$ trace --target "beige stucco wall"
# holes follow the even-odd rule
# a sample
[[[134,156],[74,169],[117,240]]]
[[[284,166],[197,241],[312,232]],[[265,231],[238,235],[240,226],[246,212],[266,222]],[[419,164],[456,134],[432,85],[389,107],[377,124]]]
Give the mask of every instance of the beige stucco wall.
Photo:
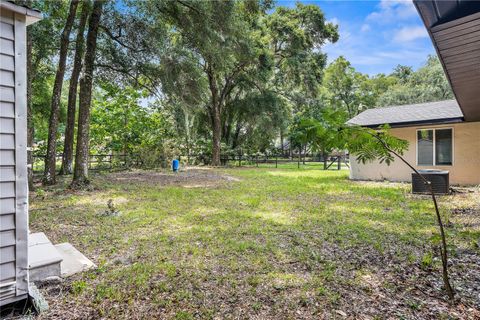
[[[461,185],[480,185],[480,122],[471,122],[469,123],[463,123],[444,125],[434,125],[391,129],[391,134],[409,142],[409,148],[404,154],[405,158],[418,169],[437,169],[448,170],[450,173],[450,183]],[[416,133],[417,129],[428,129],[443,128],[453,128],[453,151],[454,153],[452,166],[417,166],[416,151]],[[376,162],[363,164],[357,162],[354,156],[351,155],[350,178],[358,180],[374,180],[411,181],[411,170],[397,158],[390,166]]]

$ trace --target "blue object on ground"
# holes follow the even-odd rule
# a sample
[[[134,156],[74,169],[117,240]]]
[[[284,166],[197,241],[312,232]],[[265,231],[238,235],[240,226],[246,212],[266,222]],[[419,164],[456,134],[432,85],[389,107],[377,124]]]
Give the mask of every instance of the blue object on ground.
[[[179,160],[175,159],[172,162],[172,169],[175,173],[176,172],[179,170]]]

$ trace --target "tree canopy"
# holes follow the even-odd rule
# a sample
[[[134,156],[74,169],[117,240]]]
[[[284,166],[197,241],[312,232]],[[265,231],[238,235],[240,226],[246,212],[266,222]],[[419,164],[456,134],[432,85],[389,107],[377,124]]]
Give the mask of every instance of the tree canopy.
[[[221,153],[246,151],[264,152],[306,147],[317,152],[327,154],[344,146],[334,127],[368,108],[449,99],[453,96],[438,59],[432,56],[426,58],[425,65],[416,70],[408,66],[398,66],[389,74],[368,75],[359,72],[343,55],[330,62],[322,47],[339,39],[338,26],[327,21],[320,6],[298,3],[290,8],[266,0],[224,1],[104,1],[95,41],[96,51],[89,64],[76,76],[85,56],[82,46],[77,46],[77,40],[88,39],[92,12],[82,29],[81,17],[87,14],[86,10],[77,10],[68,40],[64,45],[66,50],[65,80],[58,101],[58,117],[52,125],[47,122],[53,93],[62,34],[68,19],[70,1],[33,1],[32,5],[43,11],[45,19],[29,27],[28,36],[35,39],[31,52],[31,125],[36,129],[32,140],[38,153],[45,152],[48,130],[57,150],[71,159],[72,146],[77,144],[73,131],[85,127],[90,136],[89,153],[126,153],[147,159],[145,153],[166,159],[188,154],[203,154],[208,164],[219,165]],[[77,119],[75,95],[79,85],[74,81],[78,75],[81,84],[87,70],[92,75],[91,102],[85,101],[92,113],[85,124],[71,120]],[[86,6],[99,1],[81,1]],[[79,62],[74,73],[75,58]]]

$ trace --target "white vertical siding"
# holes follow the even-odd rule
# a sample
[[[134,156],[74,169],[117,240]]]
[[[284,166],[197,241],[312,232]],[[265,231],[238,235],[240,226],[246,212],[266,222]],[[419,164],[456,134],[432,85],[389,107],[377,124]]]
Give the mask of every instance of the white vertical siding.
[[[15,102],[14,44],[14,26],[13,15],[2,11],[0,23],[0,224],[0,299],[5,299],[10,298],[16,294],[15,229],[15,157],[14,153],[15,143],[15,119]]]
[[[0,13],[0,305],[28,293],[28,260],[27,250],[28,224],[27,199],[28,195],[26,167],[26,46],[25,16],[2,9]]]
[[[27,85],[26,62],[26,16],[16,13],[14,25],[15,37],[15,133],[15,203],[16,207],[15,218],[16,223],[15,227],[15,231],[16,246],[15,251],[16,273],[16,296],[28,294],[28,186],[27,163],[27,94],[26,89]]]

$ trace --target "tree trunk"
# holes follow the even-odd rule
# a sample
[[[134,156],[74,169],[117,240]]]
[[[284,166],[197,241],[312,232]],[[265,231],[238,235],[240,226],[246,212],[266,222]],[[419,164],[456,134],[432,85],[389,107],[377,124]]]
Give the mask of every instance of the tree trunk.
[[[237,121],[235,132],[233,137],[232,148],[232,149],[236,149],[239,145],[239,137],[241,129],[242,128],[240,123],[238,122]]]
[[[305,165],[307,150],[307,144],[305,144],[304,147],[303,162],[304,166]]]
[[[82,66],[82,62],[84,51],[84,41],[85,43],[84,34],[85,28],[89,12],[89,2],[83,2],[81,15],[77,35],[73,68],[70,80],[69,87],[67,118],[65,132],[64,148],[62,156],[62,165],[59,173],[64,175],[72,173],[73,157],[74,139],[75,125],[76,107],[78,84],[80,74]]]
[[[212,131],[212,166],[220,166],[221,140],[222,131],[221,110],[221,101],[215,75],[212,68],[210,64],[207,65],[206,70],[209,82],[209,86],[211,94],[211,102],[209,110],[210,115],[211,119]]]
[[[292,140],[290,137],[289,142],[289,158],[292,159],[293,159],[293,153],[292,144]]]
[[[446,237],[443,223],[438,205],[435,194],[432,187],[431,182],[429,181],[401,155],[391,148],[389,146],[378,134],[373,135],[381,144],[387,151],[397,157],[413,171],[422,179],[424,183],[427,187],[431,196],[433,202],[442,242],[441,250],[442,270],[442,274],[444,285],[450,300],[453,301],[455,294],[454,290],[450,283],[448,268],[448,249],[446,241]]]
[[[69,42],[70,33],[75,20],[76,11],[79,1],[80,0],[71,0],[69,12],[61,37],[59,60],[53,89],[49,125],[47,151],[45,161],[45,167],[43,181],[43,185],[48,185],[55,184],[56,180],[55,178],[56,164],[56,138],[58,126],[61,94],[65,71]]]
[[[86,43],[86,50],[84,62],[85,66],[83,76],[80,81],[79,111],[78,122],[77,138],[74,175],[71,187],[76,188],[84,186],[89,183],[88,176],[89,137],[90,113],[94,66],[96,52],[97,38],[100,20],[102,12],[103,0],[95,0],[89,22],[89,26]]]
[[[27,31],[27,45],[26,43],[27,51],[27,151],[27,165],[28,185],[30,191],[34,190],[33,177],[33,155],[34,133],[33,111],[32,90],[33,71],[32,56],[33,43],[31,35],[30,36]]]
[[[281,153],[282,157],[283,157],[285,153],[284,146],[284,139],[283,128],[280,128],[280,139],[281,149]]]
[[[212,130],[213,128],[212,135],[212,166],[220,166],[221,162],[220,160],[221,146],[221,123],[220,106],[216,105],[217,106],[212,106]]]

